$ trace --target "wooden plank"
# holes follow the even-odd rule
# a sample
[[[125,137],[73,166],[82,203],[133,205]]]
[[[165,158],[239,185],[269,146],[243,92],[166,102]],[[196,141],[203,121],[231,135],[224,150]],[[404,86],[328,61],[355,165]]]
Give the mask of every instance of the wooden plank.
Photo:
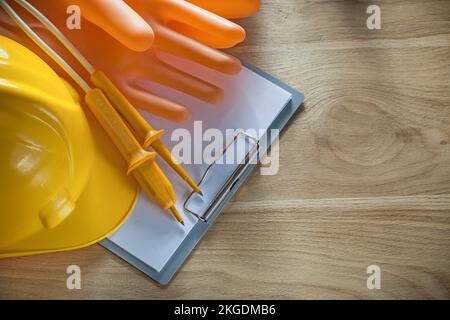
[[[241,21],[248,31],[248,41],[232,50],[250,62],[280,78],[306,94],[305,111],[295,116],[280,140],[280,169],[276,176],[262,176],[256,170],[168,287],[161,287],[98,245],[72,252],[0,260],[0,298],[345,298],[450,298],[450,92],[448,87],[450,76],[450,2],[446,0],[347,1],[263,0],[262,10],[257,16]],[[379,4],[382,9],[382,30],[370,31],[365,26],[368,4]],[[72,264],[80,265],[82,272],[82,290],[66,290],[66,267]],[[382,273],[382,290],[368,290],[366,268],[372,264],[380,265]]]

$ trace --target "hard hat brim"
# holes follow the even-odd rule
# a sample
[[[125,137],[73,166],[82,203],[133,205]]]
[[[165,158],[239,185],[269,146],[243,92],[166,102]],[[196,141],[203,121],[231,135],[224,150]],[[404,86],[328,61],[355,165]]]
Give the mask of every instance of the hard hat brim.
[[[69,217],[57,227],[51,230],[45,230],[35,234],[7,248],[3,248],[0,252],[0,258],[31,255],[36,254],[70,250],[82,248],[96,243],[113,233],[123,224],[134,208],[138,195],[138,187],[134,180],[126,175],[126,165],[115,147],[89,111],[86,111],[93,137],[95,153],[91,175],[83,192],[77,200],[76,207]]]

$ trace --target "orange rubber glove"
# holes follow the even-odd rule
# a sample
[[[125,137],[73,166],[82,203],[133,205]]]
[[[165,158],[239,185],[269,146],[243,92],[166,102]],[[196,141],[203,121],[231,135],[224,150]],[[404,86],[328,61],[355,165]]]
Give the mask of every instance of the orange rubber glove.
[[[210,38],[218,38],[218,47],[229,48],[244,40],[245,32],[241,27],[229,21],[204,10],[199,10],[202,6],[194,6],[186,3],[182,0],[127,0],[126,3],[122,0],[65,0],[67,4],[74,4],[79,6],[85,18],[100,27],[132,50],[143,51],[149,49],[155,37],[162,38],[157,34],[167,27],[171,28],[182,25],[197,32],[192,33],[198,38],[202,38],[204,43]],[[215,1],[198,1],[204,6],[210,6],[219,12],[225,13],[230,11],[231,3],[238,12],[248,12],[249,0]]]
[[[224,73],[234,74],[240,71],[240,61],[212,47],[222,48],[233,46],[244,39],[246,33],[238,25],[187,2],[180,0],[129,0],[126,5],[122,0],[68,0],[70,4],[79,4],[83,16],[93,24],[83,20],[81,30],[65,30],[66,15],[60,12],[65,12],[67,3],[60,0],[39,1],[30,1],[62,29],[71,40],[97,69],[105,72],[116,84],[135,106],[162,117],[176,121],[183,121],[189,118],[190,112],[186,107],[147,92],[140,84],[146,81],[154,81],[211,103],[219,102],[223,93],[221,89],[164,63],[156,57],[156,52],[160,50],[183,57]],[[1,33],[14,38],[28,46],[34,47],[22,32],[3,14],[1,18]],[[45,29],[41,34],[51,44],[52,37],[45,34]],[[67,60],[74,66],[73,62],[69,54]],[[145,50],[149,45],[151,49],[144,52],[135,52]],[[119,11],[121,19],[116,18]],[[17,11],[23,12],[16,6]]]

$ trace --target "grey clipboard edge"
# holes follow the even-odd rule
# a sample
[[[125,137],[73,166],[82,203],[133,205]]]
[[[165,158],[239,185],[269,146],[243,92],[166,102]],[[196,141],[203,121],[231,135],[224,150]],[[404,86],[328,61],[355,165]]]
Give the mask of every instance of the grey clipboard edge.
[[[160,272],[157,271],[106,238],[100,242],[103,247],[115,254],[157,282],[162,285],[167,285],[181,267],[190,254],[206,233],[223,210],[225,206],[243,184],[256,166],[257,165],[249,163],[242,171],[232,184],[232,188],[218,206],[207,223],[200,220],[193,228]],[[280,133],[290,119],[300,108],[304,99],[304,95],[290,86],[252,65],[248,64],[241,60],[244,66],[254,72],[262,76],[278,86],[291,93],[292,97],[291,99],[274,120],[267,130],[269,135],[272,129],[278,129]],[[271,142],[261,154],[265,154],[275,138],[275,136],[269,138]]]

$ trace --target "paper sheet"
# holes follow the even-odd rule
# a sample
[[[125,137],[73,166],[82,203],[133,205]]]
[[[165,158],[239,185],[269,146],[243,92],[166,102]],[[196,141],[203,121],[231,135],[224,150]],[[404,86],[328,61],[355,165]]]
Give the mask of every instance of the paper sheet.
[[[204,131],[209,128],[217,128],[224,132],[228,129],[266,129],[289,101],[292,95],[263,77],[246,68],[242,70],[240,74],[232,77],[223,75],[200,67],[195,67],[198,74],[203,78],[223,88],[227,94],[224,101],[221,105],[211,105],[170,89],[151,83],[141,83],[150,91],[189,107],[192,112],[192,120],[185,124],[175,124],[144,113],[144,115],[157,130],[163,128],[167,131],[163,139],[170,150],[177,142],[171,142],[171,133],[178,128],[186,128],[193,134],[194,121],[202,121]],[[159,272],[165,265],[197,222],[197,218],[188,213],[184,213],[182,207],[185,200],[192,190],[164,163],[159,161],[162,168],[172,182],[177,195],[177,209],[184,215],[186,226],[182,226],[175,221],[169,212],[164,211],[141,194],[131,216],[119,230],[108,238],[113,242],[143,262]],[[184,165],[193,179],[197,181],[201,178],[208,165],[204,164]],[[165,55],[164,59],[180,65],[186,64],[186,68],[195,68],[188,63]],[[196,148],[196,153],[209,142],[204,142],[202,146]]]

